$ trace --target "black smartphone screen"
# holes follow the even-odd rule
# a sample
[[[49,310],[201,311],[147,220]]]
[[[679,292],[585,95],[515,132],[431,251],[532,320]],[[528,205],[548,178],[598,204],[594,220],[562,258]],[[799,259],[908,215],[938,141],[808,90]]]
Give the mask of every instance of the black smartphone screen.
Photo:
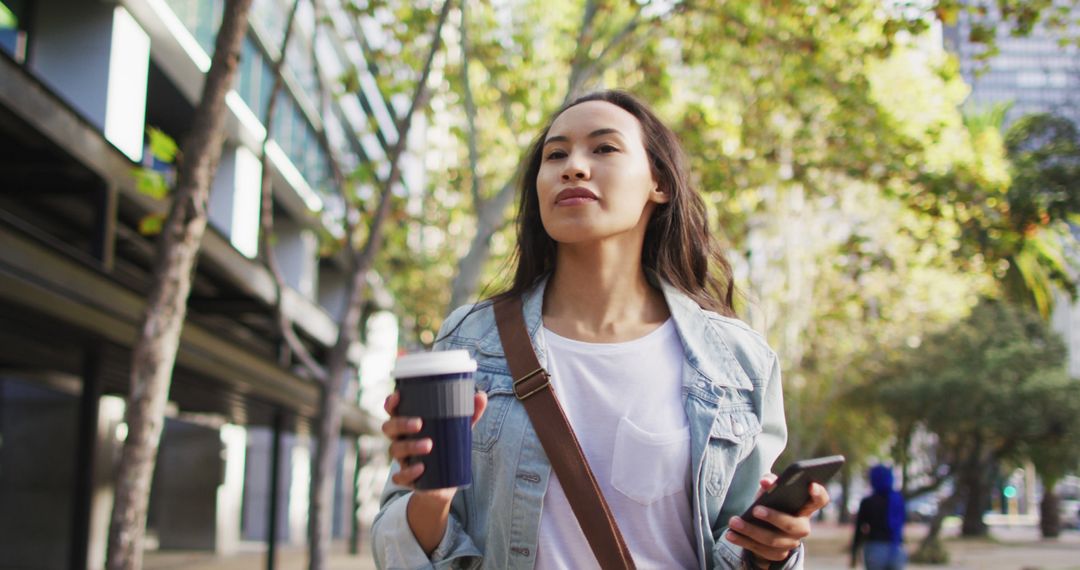
[[[779,477],[773,487],[761,495],[741,516],[744,521],[773,529],[771,524],[757,519],[752,513],[753,508],[759,505],[789,514],[796,514],[809,500],[809,488],[812,481],[823,485],[836,473],[846,460],[841,454],[818,458],[801,460],[789,465]]]

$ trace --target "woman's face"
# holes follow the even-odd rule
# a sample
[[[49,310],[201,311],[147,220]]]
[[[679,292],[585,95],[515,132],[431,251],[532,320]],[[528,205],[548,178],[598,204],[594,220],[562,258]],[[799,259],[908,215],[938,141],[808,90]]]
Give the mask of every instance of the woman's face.
[[[669,196],[658,189],[643,142],[640,124],[634,116],[616,105],[600,101],[590,101],[576,105],[565,111],[554,121],[544,142],[541,165],[536,181],[542,224],[551,238],[560,243],[583,243],[626,234],[643,236],[650,216],[656,204],[668,202]]]

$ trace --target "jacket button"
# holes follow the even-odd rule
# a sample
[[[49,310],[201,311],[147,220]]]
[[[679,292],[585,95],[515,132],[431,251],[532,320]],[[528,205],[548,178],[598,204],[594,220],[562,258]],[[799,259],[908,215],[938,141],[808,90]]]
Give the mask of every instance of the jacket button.
[[[734,435],[740,436],[746,431],[743,425],[737,422],[733,418],[732,423],[732,427]]]
[[[511,550],[514,554],[527,557],[530,556],[530,549],[528,548],[516,547],[512,547]]]

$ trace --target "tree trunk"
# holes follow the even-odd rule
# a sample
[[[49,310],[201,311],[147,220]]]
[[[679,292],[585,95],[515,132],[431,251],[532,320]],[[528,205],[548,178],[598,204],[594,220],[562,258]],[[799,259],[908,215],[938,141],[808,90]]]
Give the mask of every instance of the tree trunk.
[[[940,537],[944,519],[952,512],[953,508],[960,498],[959,491],[955,491],[948,498],[940,503],[937,512],[931,521],[926,535],[912,556],[912,562],[924,564],[944,564],[948,562],[949,556]]]
[[[435,56],[441,44],[441,33],[453,2],[445,0],[434,31],[430,50],[414,92],[409,110],[398,124],[398,140],[389,154],[390,174],[382,186],[379,204],[371,223],[367,241],[362,251],[354,254],[348,280],[344,313],[338,325],[338,338],[328,357],[326,380],[321,391],[316,447],[312,462],[308,529],[310,570],[322,570],[326,569],[329,549],[331,504],[334,480],[331,476],[337,453],[341,429],[341,393],[348,370],[348,351],[357,336],[368,272],[381,248],[383,239],[382,227],[389,213],[393,190],[401,177],[400,160],[406,146],[414,115],[429,97],[427,85]],[[349,248],[355,247],[350,241]]]
[[[490,256],[491,238],[502,224],[507,209],[516,195],[514,183],[511,181],[506,183],[495,196],[477,205],[477,229],[468,251],[459,264],[459,270],[453,281],[450,305],[450,309],[475,301],[474,297],[478,289],[484,265]]]
[[[1056,482],[1048,479],[1044,479],[1044,492],[1043,497],[1040,503],[1040,530],[1044,538],[1058,538],[1061,533],[1060,499],[1055,490]]]
[[[241,43],[247,29],[247,16],[252,0],[227,0],[212,62],[190,132],[184,144],[169,215],[157,244],[158,252],[147,302],[133,350],[131,383],[125,415],[128,431],[117,470],[115,498],[110,524],[107,565],[110,570],[136,570],[141,568],[148,500],[164,419],[164,413],[199,247],[207,222],[207,203],[210,183],[217,169],[223,144],[226,107],[225,97],[235,77]]]
[[[845,464],[840,475],[840,482],[841,492],[837,502],[839,514],[838,521],[841,524],[847,524],[851,523],[851,514],[848,509],[849,499],[851,490],[852,478],[852,469],[850,464]]]
[[[986,537],[989,529],[983,520],[983,516],[988,507],[988,480],[985,470],[982,465],[977,465],[967,470],[961,480],[966,488],[966,497],[961,535],[965,537]]]

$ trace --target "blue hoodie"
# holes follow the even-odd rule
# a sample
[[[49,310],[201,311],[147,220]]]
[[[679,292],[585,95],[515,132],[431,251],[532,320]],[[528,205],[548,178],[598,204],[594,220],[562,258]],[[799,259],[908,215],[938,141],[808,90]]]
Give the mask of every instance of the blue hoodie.
[[[901,544],[903,528],[905,520],[905,507],[904,500],[901,494],[893,489],[894,479],[892,469],[884,465],[877,465],[870,469],[870,480],[873,490],[873,494],[887,498],[888,509],[887,519],[893,544]]]

